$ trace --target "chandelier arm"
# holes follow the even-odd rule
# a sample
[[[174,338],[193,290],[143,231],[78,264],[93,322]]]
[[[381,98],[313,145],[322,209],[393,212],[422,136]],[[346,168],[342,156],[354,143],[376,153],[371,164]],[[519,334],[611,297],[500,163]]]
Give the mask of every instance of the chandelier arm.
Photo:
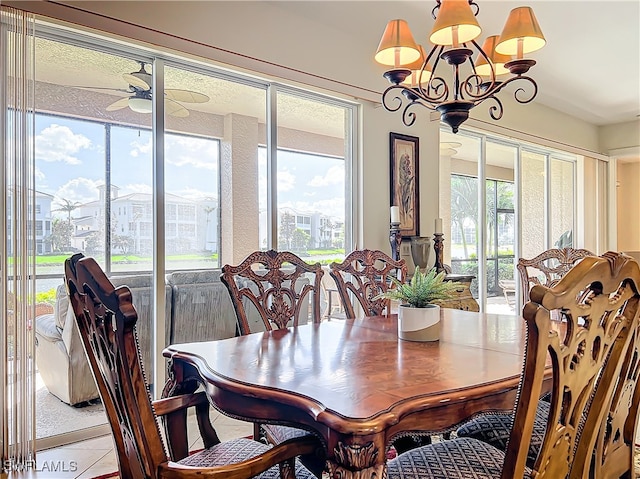
[[[491,96],[486,99],[488,100],[492,100],[496,102],[496,105],[493,105],[489,107],[489,113],[492,119],[496,121],[501,119],[503,115],[503,107],[502,103],[498,98],[494,96]]]
[[[535,81],[530,77],[522,75],[514,76],[504,81],[495,83],[493,88],[488,88],[484,93],[484,94],[474,99],[474,104],[477,105],[489,98],[497,94],[505,87],[511,83],[520,80],[525,80],[532,84],[533,90],[530,97],[524,99],[520,99],[519,94],[522,93],[526,93],[525,89],[521,87],[514,92],[514,97],[519,103],[524,104],[531,102],[536,97],[538,89]]]
[[[495,68],[492,61],[482,48],[475,40],[471,40],[471,42],[475,47],[479,53],[484,59],[487,65],[489,65],[491,74],[490,80],[492,85],[496,83]],[[472,67],[472,71],[477,75],[476,68],[476,64],[470,56],[469,61]]]
[[[525,97],[525,99],[520,99],[519,95],[521,92],[526,94],[528,92],[524,88],[520,87],[514,92],[514,97],[517,102],[522,104],[526,104],[532,101],[536,97],[538,89],[537,84],[531,77],[525,76],[519,76],[513,80],[522,79],[529,81],[533,87],[533,91],[529,97]]]
[[[471,100],[475,102],[475,100],[486,96],[484,91],[482,89],[481,91],[482,77],[474,73],[470,75],[463,81],[462,86],[465,92]],[[473,93],[477,91],[481,93]]]
[[[442,51],[444,50],[444,46],[434,45],[427,56],[423,64],[420,74],[420,79],[425,69],[432,57],[436,54],[430,79],[427,85],[426,89],[422,87],[422,83],[418,82],[418,88],[421,92],[421,97],[427,101],[436,102],[440,100],[448,98],[448,87],[442,78],[436,76],[436,72]],[[444,86],[445,90],[442,94],[438,94],[438,91],[441,86]],[[432,97],[430,92],[433,89],[435,96]]]
[[[401,85],[391,85],[383,92],[382,97],[382,104],[386,110],[391,112],[395,112],[401,109],[404,102],[403,98],[401,94],[405,87]],[[393,91],[393,94],[390,93]]]
[[[417,117],[416,113],[414,111],[410,110],[413,106],[418,105],[427,106],[419,102],[413,101],[406,105],[403,111],[402,118],[404,125],[408,127],[412,126],[415,122]]]

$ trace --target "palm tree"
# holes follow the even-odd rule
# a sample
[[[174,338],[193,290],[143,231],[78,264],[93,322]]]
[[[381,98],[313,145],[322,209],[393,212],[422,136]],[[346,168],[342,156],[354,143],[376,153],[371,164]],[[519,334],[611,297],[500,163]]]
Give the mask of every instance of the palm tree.
[[[73,202],[70,200],[64,198],[60,198],[59,201],[60,207],[52,211],[63,211],[67,212],[68,220],[68,224],[71,225],[71,213],[82,205],[78,202]]]
[[[72,225],[71,219],[71,215],[73,211],[81,206],[81,203],[72,201],[61,197],[58,201],[60,207],[52,211],[63,211],[67,213],[67,223],[66,228],[62,229],[58,228],[58,236],[62,234],[68,237],[64,238],[58,238],[57,241],[60,245],[71,246],[71,240],[74,235],[74,229]]]
[[[477,236],[478,182],[477,178],[453,175],[451,179],[451,219],[453,224],[457,225],[460,231],[465,255],[465,258],[469,258],[468,247],[464,230],[464,224],[467,219],[472,221],[476,227],[474,229]]]

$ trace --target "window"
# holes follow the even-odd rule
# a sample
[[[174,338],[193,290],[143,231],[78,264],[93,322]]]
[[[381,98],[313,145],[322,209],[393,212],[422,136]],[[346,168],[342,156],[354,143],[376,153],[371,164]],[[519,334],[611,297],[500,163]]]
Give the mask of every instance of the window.
[[[520,257],[532,257],[549,248],[571,246],[576,207],[574,182],[575,168],[575,157],[562,152],[549,150],[533,145],[526,145],[466,131],[454,135],[442,130],[441,137],[450,154],[441,159],[451,171],[449,185],[441,185],[441,190],[449,192],[449,198],[441,198],[441,204],[450,206],[450,212],[440,212],[444,216],[449,215],[451,228],[448,248],[453,272],[476,276],[471,285],[472,293],[489,312],[505,313],[513,311],[504,298],[503,290],[515,282],[515,262],[516,254]],[[483,192],[484,196],[485,217],[481,220],[481,206],[479,198]],[[483,191],[478,177],[483,170],[485,178]],[[520,177],[515,177],[518,162]]]

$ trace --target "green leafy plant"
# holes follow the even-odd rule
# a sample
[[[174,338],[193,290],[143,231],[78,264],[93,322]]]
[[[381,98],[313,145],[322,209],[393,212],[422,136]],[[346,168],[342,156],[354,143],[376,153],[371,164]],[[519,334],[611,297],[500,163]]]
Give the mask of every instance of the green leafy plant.
[[[423,308],[435,301],[448,299],[452,297],[454,292],[461,284],[457,282],[445,281],[446,272],[436,273],[435,267],[426,273],[423,273],[417,268],[409,283],[403,283],[395,278],[392,279],[394,287],[385,292],[378,295],[376,299],[386,299],[397,300],[412,307],[419,308]]]

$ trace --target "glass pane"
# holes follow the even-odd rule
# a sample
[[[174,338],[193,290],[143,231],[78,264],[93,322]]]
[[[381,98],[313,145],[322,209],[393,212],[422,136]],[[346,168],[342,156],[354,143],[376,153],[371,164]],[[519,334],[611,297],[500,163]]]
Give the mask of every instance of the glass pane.
[[[220,182],[220,139],[225,137],[224,113],[232,114],[237,106],[225,99],[222,92],[227,92],[231,99],[237,99],[245,89],[249,100],[254,100],[254,88],[198,73],[165,66],[165,96],[172,101],[166,102],[165,169],[165,210],[166,266],[167,270],[213,268],[219,266],[220,237]],[[252,123],[256,132],[259,122],[254,118]],[[257,144],[252,144],[253,151],[257,151]],[[249,110],[254,105],[249,101]]]
[[[452,263],[456,260],[467,259],[472,258],[477,259],[477,210],[478,178],[451,174],[451,257]]]
[[[328,263],[343,258],[345,253],[345,222],[347,171],[345,160],[347,110],[343,107],[333,105],[287,93],[278,93],[278,166],[277,170],[278,248],[290,250],[310,261]]]
[[[128,195],[149,190],[150,153],[146,152],[151,115],[133,107],[129,100],[145,94],[133,88],[126,76],[140,71],[140,64],[134,60],[39,37],[36,41],[36,187],[38,200],[36,207],[37,258],[36,303],[49,303],[53,312],[37,316],[33,322],[38,342],[36,361],[38,370],[36,380],[36,434],[39,439],[105,423],[101,403],[93,401],[99,395],[77,385],[93,382],[89,369],[80,367],[86,359],[82,350],[61,348],[65,324],[73,319],[63,313],[68,302],[62,280],[64,260],[76,251],[93,256],[107,272],[123,267],[130,271],[143,268],[128,242],[128,223],[124,222],[123,206]],[[59,343],[42,338],[56,331],[62,331]],[[62,381],[59,373],[68,368],[70,372]],[[86,406],[74,408],[61,401]],[[112,264],[107,260],[112,253]]]
[[[550,194],[551,200],[551,245],[556,248],[573,247],[573,228],[574,220],[573,216],[574,206],[574,163],[567,161],[551,158],[551,190]]]
[[[112,272],[144,271],[152,271],[153,246],[152,179],[152,157],[151,130],[114,125],[110,126],[111,176],[112,183],[111,190],[111,250]]]
[[[547,249],[545,241],[546,208],[545,193],[545,156],[534,152],[523,151],[521,165],[521,195],[522,199],[521,206],[522,239],[521,256],[525,258],[531,258]]]

